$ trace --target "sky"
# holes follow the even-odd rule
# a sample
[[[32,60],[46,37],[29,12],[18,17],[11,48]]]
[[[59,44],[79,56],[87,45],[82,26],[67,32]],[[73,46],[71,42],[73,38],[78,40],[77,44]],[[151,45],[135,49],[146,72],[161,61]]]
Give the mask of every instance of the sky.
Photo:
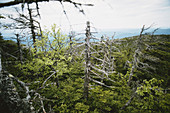
[[[86,21],[90,21],[91,23],[92,28],[99,31],[104,30],[119,29],[126,28],[124,29],[136,28],[140,28],[144,25],[149,26],[153,24],[155,28],[159,27],[160,28],[170,28],[170,0],[73,0],[76,1],[86,3],[91,3],[95,5],[93,6],[82,6],[83,9],[85,13],[85,15],[79,12],[79,10],[69,3],[63,3],[63,6],[58,2],[44,2],[39,4],[40,9],[41,19],[38,19],[43,27],[44,28],[50,28],[54,23],[59,27],[60,27],[64,30],[70,31],[71,30],[77,31],[81,31],[85,30],[86,25]],[[16,6],[1,8],[0,10],[0,14],[12,14],[16,15],[15,11],[13,7],[19,7],[22,5],[14,5]],[[63,7],[67,13],[67,17],[63,12]],[[1,0],[0,2],[7,1],[11,1],[9,0]],[[8,20],[0,20],[0,21],[4,22]],[[34,7],[34,5],[31,6]]]

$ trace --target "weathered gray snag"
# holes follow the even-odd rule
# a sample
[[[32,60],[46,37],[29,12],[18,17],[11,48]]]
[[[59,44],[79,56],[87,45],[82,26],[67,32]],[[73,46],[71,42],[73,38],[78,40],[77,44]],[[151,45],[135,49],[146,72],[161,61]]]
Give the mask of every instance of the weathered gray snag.
[[[134,73],[135,68],[136,69],[145,69],[143,68],[147,69],[145,68],[155,69],[153,67],[149,66],[149,64],[142,62],[141,62],[139,58],[141,57],[145,57],[146,56],[142,54],[144,53],[140,52],[144,49],[144,46],[147,46],[149,49],[149,45],[146,45],[143,40],[143,38],[145,38],[143,35],[144,31],[145,31],[151,28],[152,26],[152,25],[146,28],[145,29],[145,25],[143,25],[143,26],[140,33],[139,38],[138,37],[137,42],[135,42],[137,46],[137,48],[134,53],[133,58],[131,71],[129,76],[128,85],[128,87],[131,83],[131,80]],[[141,68],[139,65],[140,64],[144,67]]]
[[[33,21],[34,23],[32,15],[32,11],[29,7],[29,4],[27,4],[28,8],[29,16],[30,18],[31,30],[33,40],[33,44],[35,44],[36,40],[35,31],[34,32],[35,28],[34,24]],[[36,46],[33,47],[36,48]]]
[[[16,36],[17,43],[18,49],[18,54],[19,58],[18,58],[21,63],[23,62],[23,55],[21,45],[21,40],[19,38],[19,34],[15,34]]]
[[[85,71],[84,86],[84,96],[86,99],[87,101],[88,97],[89,83],[89,82],[90,70],[89,72],[90,68],[90,47],[89,49],[90,41],[90,34],[91,36],[90,31],[90,23],[88,20],[87,25],[86,32],[85,47]]]
[[[0,74],[2,70],[1,56],[1,47],[0,49]]]
[[[134,54],[133,57],[132,66],[131,71],[129,77],[128,84],[127,82],[128,86],[129,86],[131,82],[132,77],[134,73],[134,71],[138,66],[139,60],[138,56],[139,58],[139,52],[140,54],[142,47],[141,49],[142,45],[141,47],[142,41],[142,36],[144,31],[149,29],[151,27],[145,28],[145,25],[143,25],[143,26],[140,33],[139,38],[136,43],[137,43],[137,49],[136,49]]]

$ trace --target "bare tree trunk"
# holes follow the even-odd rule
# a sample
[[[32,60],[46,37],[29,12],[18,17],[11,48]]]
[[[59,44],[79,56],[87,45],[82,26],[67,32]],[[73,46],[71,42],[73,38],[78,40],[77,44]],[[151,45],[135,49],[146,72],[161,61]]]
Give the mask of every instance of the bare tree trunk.
[[[86,40],[85,47],[85,71],[84,86],[84,96],[86,99],[87,100],[88,100],[88,96],[89,84],[90,68],[90,46],[89,48],[90,42],[90,23],[88,20],[87,24],[86,33],[86,37],[85,42]]]
[[[102,70],[106,72],[106,63],[105,63],[107,55],[105,54],[107,54],[106,49],[104,44],[102,44],[104,56],[103,55],[104,59],[103,57],[102,67],[103,66]],[[101,77],[101,81],[103,84],[104,75],[106,74],[102,73]],[[105,43],[103,39],[102,41],[104,43]]]
[[[29,8],[29,4],[27,3],[29,15],[30,18],[31,30],[33,40],[33,44],[35,44],[36,40],[35,31],[34,32],[35,27],[33,22],[32,13],[31,9]],[[36,48],[36,46],[34,45],[35,50]]]
[[[138,67],[138,63],[141,61],[137,60],[140,58],[138,58],[141,51],[142,51],[143,45],[142,47],[143,41],[142,40],[143,36],[143,32],[151,28],[152,26],[152,25],[146,28],[145,29],[145,25],[143,25],[143,26],[140,33],[139,38],[139,40],[138,38],[136,44],[137,42],[137,49],[136,49],[134,54],[133,57],[132,66],[131,71],[129,76],[128,85],[129,86],[130,86],[131,80],[134,73],[134,70]]]
[[[1,58],[1,48],[0,51],[0,74],[2,70],[2,65],[1,60],[2,56]]]
[[[113,52],[113,44],[115,33],[114,34],[112,37],[112,38],[110,45],[110,49],[109,58],[110,62],[109,65],[109,69],[110,73],[112,71],[114,71],[114,56],[113,58],[111,53]]]
[[[69,40],[70,44],[70,52],[71,50],[70,55],[72,56],[73,44],[73,40],[72,40],[74,37],[74,35],[72,31],[69,36],[70,42]]]
[[[18,49],[19,53],[18,51],[19,58],[18,58],[21,63],[22,63],[23,59],[23,56],[21,48],[21,43],[19,38],[19,34],[16,34],[17,42]]]

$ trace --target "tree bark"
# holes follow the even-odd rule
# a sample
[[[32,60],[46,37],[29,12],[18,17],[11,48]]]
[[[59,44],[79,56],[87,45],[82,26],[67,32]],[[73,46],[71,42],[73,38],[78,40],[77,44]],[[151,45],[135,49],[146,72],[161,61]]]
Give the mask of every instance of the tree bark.
[[[86,40],[85,47],[85,71],[84,86],[84,96],[87,101],[88,99],[88,94],[89,86],[89,82],[90,70],[89,72],[90,68],[90,50],[89,46],[90,42],[90,23],[88,20],[87,24],[86,33],[86,37],[85,42]]]
[[[1,56],[1,48],[0,50],[0,74],[2,70]]]
[[[32,12],[30,8],[29,9],[29,4],[27,4],[28,8],[29,15],[30,19],[31,29],[32,37],[35,50],[36,48],[35,44],[36,40],[35,31],[34,32],[35,28],[34,23],[32,16]]]
[[[19,34],[16,34],[17,42],[18,50],[18,54],[19,58],[18,58],[21,63],[23,62],[23,56],[21,46],[21,42],[19,38]]]

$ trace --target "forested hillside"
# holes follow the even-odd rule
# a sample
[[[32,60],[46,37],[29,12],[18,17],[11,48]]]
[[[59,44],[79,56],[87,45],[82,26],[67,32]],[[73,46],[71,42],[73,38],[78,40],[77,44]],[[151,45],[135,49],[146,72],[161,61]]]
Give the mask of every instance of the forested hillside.
[[[166,113],[170,112],[170,96],[169,92],[170,82],[169,72],[170,62],[170,35],[143,35],[142,33],[138,36],[120,39],[116,39],[107,37],[96,38],[91,36],[89,25],[87,26],[85,39],[81,43],[74,38],[61,33],[60,29],[56,29],[55,24],[51,30],[42,32],[42,38],[36,41],[34,45],[31,49],[27,48],[23,45],[17,44],[16,42],[0,39],[1,53],[1,57],[3,70],[0,77],[0,110],[6,113],[18,113],[22,112],[27,113],[33,112],[54,113],[62,112],[65,113],[75,112],[92,113],[132,113],[134,112],[147,113],[151,112],[156,113]]]

